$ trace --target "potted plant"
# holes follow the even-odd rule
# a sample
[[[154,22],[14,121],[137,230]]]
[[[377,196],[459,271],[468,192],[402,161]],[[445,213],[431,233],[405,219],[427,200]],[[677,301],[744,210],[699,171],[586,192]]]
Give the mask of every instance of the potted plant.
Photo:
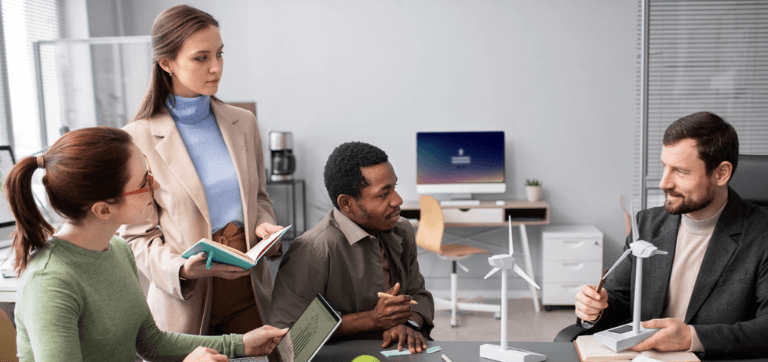
[[[532,202],[539,201],[541,194],[541,184],[543,183],[536,179],[526,179],[526,187],[527,199]]]

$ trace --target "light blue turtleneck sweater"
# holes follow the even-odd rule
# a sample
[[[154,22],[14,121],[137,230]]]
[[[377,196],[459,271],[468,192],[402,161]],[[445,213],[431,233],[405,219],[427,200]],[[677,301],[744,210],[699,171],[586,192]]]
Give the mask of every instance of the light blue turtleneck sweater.
[[[166,102],[167,106],[185,145],[192,162],[205,189],[213,234],[233,220],[241,228],[244,224],[243,209],[241,200],[239,183],[232,159],[210,105],[210,96],[201,96],[194,98],[189,98],[171,95]],[[171,97],[175,97],[175,105],[172,106]]]

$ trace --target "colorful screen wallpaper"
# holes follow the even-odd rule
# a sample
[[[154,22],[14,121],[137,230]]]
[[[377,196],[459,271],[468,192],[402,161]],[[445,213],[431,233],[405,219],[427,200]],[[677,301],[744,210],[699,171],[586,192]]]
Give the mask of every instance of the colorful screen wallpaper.
[[[504,132],[418,132],[417,137],[417,184],[482,183],[504,183]]]

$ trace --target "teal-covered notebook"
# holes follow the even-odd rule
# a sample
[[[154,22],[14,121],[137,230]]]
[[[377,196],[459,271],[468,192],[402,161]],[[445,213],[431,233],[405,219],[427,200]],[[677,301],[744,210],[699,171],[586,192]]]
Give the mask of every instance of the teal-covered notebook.
[[[248,269],[256,265],[258,261],[274,243],[281,239],[279,238],[293,225],[289,225],[278,232],[274,233],[267,238],[263,240],[246,253],[219,243],[204,238],[188,249],[182,255],[183,258],[188,258],[204,251],[208,256],[206,264],[206,269],[210,269],[212,262],[215,262],[237,266],[244,269]]]

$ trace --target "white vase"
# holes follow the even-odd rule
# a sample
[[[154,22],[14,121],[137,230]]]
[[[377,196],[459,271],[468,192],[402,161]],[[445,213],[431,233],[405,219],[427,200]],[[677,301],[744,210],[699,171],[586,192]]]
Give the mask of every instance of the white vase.
[[[540,200],[541,192],[541,186],[526,186],[527,200],[533,202],[538,201]]]

